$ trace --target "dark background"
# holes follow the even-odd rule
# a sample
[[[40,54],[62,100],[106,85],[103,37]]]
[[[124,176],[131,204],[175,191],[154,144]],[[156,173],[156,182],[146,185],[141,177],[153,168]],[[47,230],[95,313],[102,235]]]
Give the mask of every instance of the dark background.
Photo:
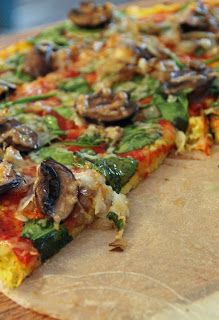
[[[17,32],[34,27],[41,25],[49,24],[49,23],[64,19],[69,9],[73,7],[77,7],[80,1],[78,0],[0,0],[0,34],[11,32]],[[112,3],[117,4],[125,3],[131,0],[111,0]],[[102,3],[105,1],[97,0],[96,3]]]

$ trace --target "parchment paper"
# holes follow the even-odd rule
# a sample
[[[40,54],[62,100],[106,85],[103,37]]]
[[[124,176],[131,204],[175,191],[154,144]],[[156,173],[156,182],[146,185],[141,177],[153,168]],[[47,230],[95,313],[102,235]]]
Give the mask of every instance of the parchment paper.
[[[214,147],[212,157],[194,154],[176,158],[173,156],[168,158],[162,166],[129,195],[131,213],[125,237],[128,241],[128,248],[123,252],[109,252],[108,243],[113,239],[113,233],[109,231],[86,230],[74,241],[39,269],[16,290],[9,291],[3,290],[7,295],[19,304],[61,319],[74,320],[91,319],[124,320],[157,319],[199,319],[208,320],[219,319],[219,246],[219,147]]]

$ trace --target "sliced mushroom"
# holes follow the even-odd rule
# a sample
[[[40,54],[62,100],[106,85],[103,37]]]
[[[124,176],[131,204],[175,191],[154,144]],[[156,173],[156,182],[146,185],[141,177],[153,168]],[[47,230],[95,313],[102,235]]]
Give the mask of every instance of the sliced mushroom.
[[[133,78],[137,73],[137,68],[135,64],[125,64],[117,73],[117,79],[115,79],[119,82],[126,81],[133,79]]]
[[[61,221],[65,219],[70,215],[74,208],[78,200],[78,185],[76,180],[72,172],[68,168],[52,159],[49,159],[42,162],[38,170],[38,175],[34,187],[35,196],[35,200],[37,205],[43,213],[53,218],[55,222],[59,223]]]
[[[0,117],[0,134],[1,134],[15,127],[20,125],[20,122],[13,118],[10,118]]]
[[[55,47],[52,43],[46,42],[45,41],[38,44],[26,55],[24,63],[24,71],[28,74],[36,78],[37,77],[46,75],[46,74],[55,70],[55,66],[53,62],[55,53],[57,49]]]
[[[0,194],[3,194],[13,189],[18,187],[21,183],[23,181],[22,177],[18,174],[17,174],[13,168],[12,164],[9,163],[5,161],[1,161],[3,162],[0,162]]]
[[[140,45],[135,47],[135,49],[136,53],[139,58],[143,58],[147,60],[148,60],[156,56],[156,54],[150,50],[150,48],[143,44]]]
[[[69,13],[68,15],[71,21],[76,25],[80,27],[87,28],[93,28],[102,27],[111,22],[113,14],[112,10],[112,6],[111,3],[106,3],[102,5],[96,6],[93,2],[85,1],[80,4],[80,8],[78,9],[72,9]]]
[[[133,117],[137,110],[137,106],[134,102],[130,101],[130,97],[127,93],[123,91],[114,93],[109,89],[105,89],[98,92],[92,95],[81,95],[76,103],[76,109],[81,116],[83,116],[89,120],[97,122],[104,122],[105,124],[120,123]]]
[[[208,9],[203,3],[203,2],[199,1],[195,9],[189,12],[185,19],[185,20],[180,23],[180,28],[183,33],[191,32],[196,31],[210,31],[214,32],[218,31],[217,21],[215,17],[210,13]]]
[[[204,89],[203,93],[207,93],[207,87],[208,89],[210,83],[215,79],[215,74],[212,69],[208,68],[204,65],[200,64],[198,65],[194,63],[190,64],[190,68],[185,69],[171,72],[170,77],[168,81],[164,83],[163,88],[165,93],[168,94],[174,94],[181,90],[186,89],[191,89],[191,90],[193,94],[200,88]]]
[[[0,144],[5,143],[8,147],[9,145],[13,146],[20,151],[27,152],[38,148],[39,145],[38,140],[38,134],[28,127],[28,126],[20,124],[20,122],[14,119],[0,119]]]
[[[15,85],[12,83],[0,79],[0,100],[5,98],[16,90],[16,85]]]

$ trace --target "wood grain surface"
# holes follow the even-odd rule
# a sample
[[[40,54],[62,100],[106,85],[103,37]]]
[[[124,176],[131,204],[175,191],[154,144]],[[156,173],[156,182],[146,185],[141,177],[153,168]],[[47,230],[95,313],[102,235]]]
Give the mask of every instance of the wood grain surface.
[[[0,320],[50,320],[55,319],[38,313],[37,313],[19,306],[11,300],[9,299],[1,293],[0,294]],[[26,32],[18,34],[14,34],[6,36],[0,36],[0,49],[20,40],[24,39],[37,33],[40,29],[38,28],[36,29],[30,30]],[[156,3],[161,2],[169,3],[174,1],[166,1],[150,0],[146,0],[144,1],[138,1],[139,6],[140,5],[149,6]]]

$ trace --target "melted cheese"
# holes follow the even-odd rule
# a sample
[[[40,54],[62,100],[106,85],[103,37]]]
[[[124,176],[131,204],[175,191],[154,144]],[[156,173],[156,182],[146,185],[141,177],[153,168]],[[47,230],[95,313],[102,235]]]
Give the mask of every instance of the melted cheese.
[[[74,173],[74,174],[80,185],[93,191],[95,191],[94,202],[94,207],[95,215],[97,216],[106,215],[111,204],[112,200],[112,194],[113,192],[111,187],[106,185],[105,182],[105,178],[100,174],[94,170],[90,169],[88,170]]]

